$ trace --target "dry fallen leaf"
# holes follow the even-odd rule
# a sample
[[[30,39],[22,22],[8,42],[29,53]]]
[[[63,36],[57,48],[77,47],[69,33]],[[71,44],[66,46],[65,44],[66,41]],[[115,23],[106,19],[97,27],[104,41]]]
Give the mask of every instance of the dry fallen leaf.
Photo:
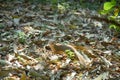
[[[106,80],[108,76],[109,73],[107,72],[105,72],[99,75],[99,76],[94,79],[95,80]]]
[[[20,80],[27,80],[27,76],[25,72],[23,72],[21,76]]]

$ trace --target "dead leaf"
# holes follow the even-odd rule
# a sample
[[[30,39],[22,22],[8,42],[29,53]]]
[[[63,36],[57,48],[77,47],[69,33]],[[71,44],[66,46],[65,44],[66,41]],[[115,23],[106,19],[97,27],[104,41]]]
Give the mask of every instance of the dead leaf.
[[[68,75],[66,80],[73,80],[74,76],[75,78],[76,72],[72,72],[69,76]]]
[[[5,77],[9,75],[10,71],[8,70],[0,70],[0,79],[3,77]]]
[[[23,72],[21,76],[20,80],[27,80],[27,77],[25,72]]]
[[[104,80],[108,79],[108,74],[110,73],[107,72],[105,72],[101,74],[96,78],[93,80]]]

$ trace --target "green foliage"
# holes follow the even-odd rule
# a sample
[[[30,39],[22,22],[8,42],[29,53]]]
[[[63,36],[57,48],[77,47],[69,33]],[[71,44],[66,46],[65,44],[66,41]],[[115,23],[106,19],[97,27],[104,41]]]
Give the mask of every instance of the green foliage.
[[[17,30],[17,33],[18,41],[23,44],[25,43],[26,37],[25,33],[19,30],[18,32]]]
[[[70,7],[68,3],[60,3],[62,4],[59,3],[57,7],[58,7],[58,11],[61,13],[62,13],[66,12],[69,8]]]
[[[119,32],[120,31],[120,27],[115,26],[117,25],[111,24],[111,25],[108,27],[112,29],[112,28]]]
[[[107,14],[108,15],[108,19],[112,20],[117,21],[117,18],[119,14],[120,8],[120,6],[117,6],[117,1],[116,0],[112,0],[109,2],[105,2],[103,6],[103,10],[100,11],[101,14],[106,15]],[[120,27],[116,26],[115,24],[111,24],[109,27],[109,28],[113,28],[118,31],[120,31]]]
[[[67,56],[71,59],[73,59],[75,56],[74,52],[73,52],[69,50],[64,51],[66,52]]]
[[[113,8],[116,4],[116,2],[117,1],[113,0],[110,2],[105,2],[104,4],[104,8],[103,6],[104,10],[109,10]]]
[[[103,10],[100,11],[101,14],[107,14],[114,10],[116,3],[116,1],[115,0],[111,0],[111,2],[105,2],[103,6]]]

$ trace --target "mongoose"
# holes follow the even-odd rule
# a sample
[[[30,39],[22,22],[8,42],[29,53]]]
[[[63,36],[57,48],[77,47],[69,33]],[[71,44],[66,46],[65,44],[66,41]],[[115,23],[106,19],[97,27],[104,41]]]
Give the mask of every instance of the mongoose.
[[[50,42],[49,47],[50,45],[51,50],[55,53],[61,54],[61,52],[66,52],[64,51],[69,50],[73,52],[74,52],[78,59],[79,59],[80,63],[81,64],[86,67],[87,67],[87,66],[90,62],[85,59],[74,47],[70,45],[60,44],[55,44],[54,42]]]

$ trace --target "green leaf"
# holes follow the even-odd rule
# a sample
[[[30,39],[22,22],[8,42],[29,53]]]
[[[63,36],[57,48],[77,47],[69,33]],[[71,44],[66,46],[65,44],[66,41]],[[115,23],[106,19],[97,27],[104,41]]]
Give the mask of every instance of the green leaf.
[[[120,32],[120,28],[117,26],[113,24],[112,24],[108,27],[114,29],[118,32]]]
[[[105,2],[104,4],[104,8],[103,6],[104,10],[110,10],[112,8],[116,5],[116,1],[114,0],[110,1],[112,2]]]
[[[117,7],[114,11],[114,16],[118,16],[119,12],[119,9]]]
[[[109,13],[109,10],[103,10],[99,11],[100,14],[104,15]]]
[[[111,28],[116,29],[116,26],[112,24],[108,27]]]
[[[19,30],[17,32],[18,38],[20,43],[25,43],[26,37],[25,33],[23,31]]]

